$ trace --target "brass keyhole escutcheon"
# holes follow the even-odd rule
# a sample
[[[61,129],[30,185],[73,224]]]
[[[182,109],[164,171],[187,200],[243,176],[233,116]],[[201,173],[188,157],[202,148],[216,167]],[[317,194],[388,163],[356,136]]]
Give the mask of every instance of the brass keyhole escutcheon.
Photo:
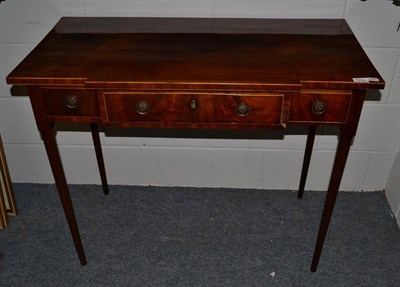
[[[147,101],[143,100],[137,102],[135,106],[135,111],[140,114],[143,115],[147,114],[149,112],[150,108],[150,106]]]
[[[64,99],[64,102],[65,106],[71,109],[76,109],[79,105],[79,100],[77,96],[75,95],[66,95]]]
[[[327,104],[324,102],[319,100],[315,100],[312,106],[312,112],[316,115],[321,115],[325,113],[327,109]]]
[[[197,108],[197,104],[195,99],[192,99],[190,103],[190,108],[194,110],[195,109]]]
[[[242,102],[238,104],[235,110],[236,114],[240,116],[246,116],[248,115],[250,111],[250,107],[246,104]]]

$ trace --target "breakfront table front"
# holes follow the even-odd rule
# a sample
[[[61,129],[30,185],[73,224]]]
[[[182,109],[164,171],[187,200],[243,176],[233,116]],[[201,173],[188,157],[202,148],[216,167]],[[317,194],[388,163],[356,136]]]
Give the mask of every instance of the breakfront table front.
[[[332,125],[340,127],[340,137],[310,270],[316,271],[351,143],[356,131],[367,89],[382,89],[385,83],[364,52],[345,20],[341,19],[209,19],[187,18],[95,18],[67,17],[61,19],[50,32],[37,46],[7,77],[7,83],[27,86],[37,126],[41,133],[64,210],[81,264],[85,264],[86,260],[55,137],[54,124],[58,122],[84,122],[90,124],[104,192],[109,193],[99,136],[98,125],[143,128],[164,128],[248,130],[284,129],[291,125],[304,125],[309,127],[298,197],[302,198],[317,126]]]

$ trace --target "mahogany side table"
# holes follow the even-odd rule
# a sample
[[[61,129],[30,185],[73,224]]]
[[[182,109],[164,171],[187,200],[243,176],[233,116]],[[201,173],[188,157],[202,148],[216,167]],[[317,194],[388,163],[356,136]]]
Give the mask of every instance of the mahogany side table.
[[[37,46],[7,77],[7,84],[27,85],[37,127],[41,133],[64,210],[81,264],[87,264],[54,133],[54,123],[59,122],[84,122],[90,124],[104,192],[109,193],[99,135],[98,124],[105,126],[152,128],[219,129],[283,129],[291,125],[306,125],[309,129],[298,195],[300,199],[303,194],[317,126],[331,125],[340,127],[340,136],[310,270],[316,272],[352,139],[355,135],[367,89],[382,89],[385,83],[364,52],[345,20],[341,19],[225,19],[175,18],[101,18],[63,17]]]

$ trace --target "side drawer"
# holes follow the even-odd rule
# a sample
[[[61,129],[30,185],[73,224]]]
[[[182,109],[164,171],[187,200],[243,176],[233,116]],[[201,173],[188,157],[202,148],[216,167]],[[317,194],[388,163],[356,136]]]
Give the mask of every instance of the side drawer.
[[[100,112],[99,112],[97,96],[96,91],[92,90],[76,89],[61,89],[46,88],[42,89],[42,95],[43,95],[46,113],[49,116],[68,116],[95,117],[100,117]]]
[[[119,93],[104,93],[107,118],[108,122],[137,123],[137,122],[164,123],[172,122],[191,123],[212,123],[239,124],[243,123],[280,125],[284,99],[283,94],[242,94],[216,93],[209,94],[195,93],[160,93],[123,92]]]
[[[330,124],[345,123],[347,120],[349,110],[352,97],[352,93],[345,91],[339,91],[337,92],[303,92],[298,94],[292,95],[288,119],[288,122]]]

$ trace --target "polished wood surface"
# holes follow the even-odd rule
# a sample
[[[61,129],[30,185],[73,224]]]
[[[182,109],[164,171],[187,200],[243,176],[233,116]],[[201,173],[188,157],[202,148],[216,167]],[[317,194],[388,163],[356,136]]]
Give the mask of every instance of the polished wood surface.
[[[204,124],[211,123],[214,128],[216,124],[220,124],[220,128],[224,123],[228,127],[235,126],[239,128],[243,124],[251,124],[258,125],[263,128],[270,126],[282,127],[287,123],[282,123],[282,111],[284,104],[284,98],[283,94],[243,94],[239,95],[235,94],[211,93],[162,93],[158,92],[152,93],[145,92],[133,93],[128,93],[105,93],[105,101],[107,120],[110,124],[119,125],[124,122],[126,125],[137,126],[144,123],[158,126],[162,123],[171,123],[174,127],[178,127],[180,123],[189,123],[194,127],[196,123]],[[138,103],[144,103],[148,105],[149,111],[141,113],[133,109]],[[242,115],[238,110],[242,106],[250,109]]]
[[[349,112],[349,108],[352,98],[352,93],[348,91],[337,92],[317,91],[311,92],[303,92],[299,95],[295,93],[292,97],[290,105],[289,117],[288,122],[294,124],[303,124],[307,123],[320,124],[331,124],[335,123],[338,124],[347,122]],[[320,114],[312,110],[313,104],[319,102],[326,104],[326,111]]]
[[[110,87],[151,88],[175,88],[179,85],[185,85],[187,89],[261,89],[336,88],[383,88],[383,80],[370,62],[344,20],[306,20],[180,19],[168,18],[154,19],[138,18],[134,19],[114,18],[62,18],[58,24],[19,66],[8,76],[7,81],[12,84],[81,85],[94,88]],[[380,82],[366,83],[356,83],[351,79],[359,77],[376,77]]]
[[[307,138],[306,145],[303,162],[302,170],[298,192],[298,197],[300,200],[303,196],[307,177],[313,148],[315,139],[316,131],[316,126],[309,126],[309,128]]]
[[[98,165],[101,180],[103,189],[103,193],[106,195],[109,194],[108,181],[107,182],[106,172],[105,168],[103,155],[102,151],[100,138],[98,125],[95,123],[90,123],[90,126],[95,149],[96,157]]]
[[[44,116],[45,114],[45,105],[40,88],[36,86],[28,86],[28,90],[31,103],[34,114],[35,115],[36,123],[41,134],[49,160],[57,188],[58,193],[63,207],[66,218],[80,262],[83,266],[87,263],[76,219],[72,202],[64,172],[62,163],[55,135],[54,122],[48,122]]]
[[[222,129],[256,129],[285,128],[291,125],[307,125],[309,130],[300,181],[298,197],[303,197],[317,126],[331,125],[340,127],[341,134],[330,180],[311,266],[311,271],[316,271],[329,225],[351,143],[356,131],[367,89],[379,89],[384,87],[384,81],[371,63],[344,19],[312,20],[290,19],[207,19],[185,18],[62,18],[37,46],[7,77],[8,84],[27,85],[36,123],[43,139],[66,216],[80,261],[85,264],[86,260],[54,133],[55,122],[90,123],[104,195],[109,193],[99,133],[98,124],[105,126],[156,128]],[[359,82],[353,78],[367,78]]]

